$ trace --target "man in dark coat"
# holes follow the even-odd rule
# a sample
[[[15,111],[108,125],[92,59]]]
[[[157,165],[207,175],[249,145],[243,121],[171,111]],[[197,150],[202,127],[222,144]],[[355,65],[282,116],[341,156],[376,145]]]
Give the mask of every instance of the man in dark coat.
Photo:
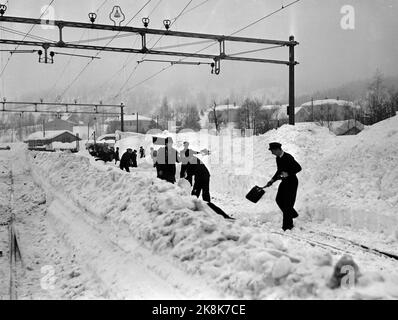
[[[298,185],[298,181],[296,174],[301,171],[301,167],[295,160],[293,156],[288,153],[283,151],[280,143],[276,142],[269,143],[269,150],[276,156],[277,170],[272,178],[265,187],[270,187],[276,180],[281,180],[276,198],[276,202],[283,213],[283,221],[282,230],[292,229],[294,227],[293,223],[293,219],[298,217],[298,214],[294,208]]]
[[[191,153],[192,155],[196,154],[199,154],[200,152],[195,151],[191,149],[189,149],[189,142],[186,141],[182,144],[184,145],[184,149],[180,151],[181,165],[180,174],[180,178],[186,178],[190,183],[192,187],[192,176],[187,175],[188,164],[188,160]]]
[[[115,164],[118,162],[116,161],[120,161],[119,152],[119,147],[116,147],[116,149],[114,153]]]
[[[188,181],[192,181],[192,177],[194,177],[194,183],[193,188],[191,194],[197,197],[202,193],[202,199],[207,202],[211,202],[210,197],[209,188],[210,178],[210,174],[207,168],[202,161],[201,161],[190,152],[188,159],[187,172],[187,177]]]
[[[129,167],[131,165],[131,161],[132,149],[130,148],[129,147],[123,155],[120,161],[120,168],[121,170],[125,169],[128,172],[130,172]]]
[[[180,162],[180,159],[178,151],[172,147],[173,141],[171,137],[165,138],[165,146],[158,149],[157,153],[156,162],[156,167],[158,171],[158,178],[165,180],[171,183],[175,183],[176,181],[175,177],[176,173],[176,162]]]
[[[131,161],[132,165],[130,166],[135,167],[137,167],[137,150],[133,150],[132,154],[131,155]]]
[[[140,156],[140,158],[144,158],[145,156],[145,151],[143,147],[141,145],[139,150]]]

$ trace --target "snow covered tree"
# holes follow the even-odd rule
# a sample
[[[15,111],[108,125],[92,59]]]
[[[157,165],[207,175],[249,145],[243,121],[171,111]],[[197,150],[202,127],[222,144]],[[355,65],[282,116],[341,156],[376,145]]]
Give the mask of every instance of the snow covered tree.
[[[216,101],[214,99],[214,101],[208,116],[209,116],[209,121],[215,124],[215,128],[217,133],[220,131],[220,115],[216,109],[217,105]]]
[[[167,122],[167,121],[172,120],[173,116],[172,117],[172,112],[169,105],[167,98],[168,97],[164,97],[162,103],[162,104],[160,108],[160,119],[161,119]]]
[[[256,99],[251,99],[247,98],[243,103],[241,108],[239,112],[239,129],[253,129],[255,134],[257,133],[257,129],[261,126],[261,102]]]
[[[198,110],[196,106],[197,105],[191,105],[187,106],[187,112],[184,119],[183,123],[182,128],[187,129],[191,129],[195,131],[201,129],[201,127],[199,123],[200,119]]]
[[[377,70],[370,84],[369,83],[368,90],[366,96],[366,103],[367,111],[372,120],[373,123],[375,123],[390,117],[391,113],[391,109],[389,106],[390,96],[384,84],[383,74],[378,71]]]

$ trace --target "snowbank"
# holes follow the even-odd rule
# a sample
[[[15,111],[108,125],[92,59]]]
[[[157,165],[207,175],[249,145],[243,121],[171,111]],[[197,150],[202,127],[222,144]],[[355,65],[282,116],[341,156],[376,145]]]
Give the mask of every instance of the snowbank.
[[[326,285],[333,272],[333,259],[325,259],[325,252],[303,243],[299,250],[277,234],[270,233],[252,225],[248,219],[229,221],[204,208],[201,201],[191,197],[185,190],[176,185],[155,179],[152,174],[143,172],[133,172],[129,174],[110,167],[106,170],[101,170],[91,165],[89,159],[70,154],[49,154],[31,152],[32,171],[47,181],[53,188],[52,192],[61,193],[102,223],[113,226],[114,234],[107,235],[128,241],[132,237],[157,254],[173,258],[177,266],[191,274],[200,275],[207,283],[212,284],[222,292],[241,298],[352,298],[354,294],[361,296],[361,290],[379,282],[373,280],[354,290],[329,290]],[[300,131],[309,129],[299,128],[295,141],[286,141],[286,147],[307,145],[308,141],[304,137],[309,133],[300,135]],[[394,292],[383,291],[383,297],[393,297]],[[389,277],[398,284],[398,280],[392,275],[379,278]],[[304,152],[297,149],[297,156],[302,157]],[[288,137],[290,130],[283,129]],[[267,141],[263,141],[261,147],[265,147]]]

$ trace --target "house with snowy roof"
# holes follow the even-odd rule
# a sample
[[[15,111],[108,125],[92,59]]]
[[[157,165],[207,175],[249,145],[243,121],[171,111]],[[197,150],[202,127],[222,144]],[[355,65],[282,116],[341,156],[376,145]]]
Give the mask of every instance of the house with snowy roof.
[[[73,150],[78,150],[79,146],[78,142],[81,140],[78,135],[74,135],[71,131],[65,130],[53,130],[51,131],[40,131],[32,133],[28,137],[24,142],[28,144],[28,149],[33,150],[53,150],[57,149],[64,150],[68,149]]]
[[[297,109],[296,114],[296,122],[306,122],[329,121],[341,121],[355,118],[355,114],[359,112],[360,106],[356,105],[352,102],[344,100],[334,99],[325,99],[321,100],[315,100],[307,102],[303,104]]]
[[[138,127],[138,132],[141,133],[146,133],[156,122],[151,118],[138,114],[129,114],[131,115],[126,114],[125,116],[124,114],[124,131],[133,132],[137,132],[137,125]],[[109,118],[105,120],[105,122],[108,126],[120,129],[120,118]]]
[[[73,132],[73,127],[77,125],[77,123],[61,119],[57,118],[56,119],[49,121],[45,123],[45,129],[49,131],[54,131],[65,130]]]

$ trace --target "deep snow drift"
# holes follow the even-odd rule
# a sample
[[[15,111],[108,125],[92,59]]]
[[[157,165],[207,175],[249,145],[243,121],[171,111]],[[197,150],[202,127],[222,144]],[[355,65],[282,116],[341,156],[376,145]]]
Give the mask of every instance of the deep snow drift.
[[[276,188],[269,189],[263,199],[255,205],[244,200],[244,196],[253,184],[264,185],[275,171],[275,159],[268,150],[268,142],[281,141],[285,150],[292,154],[304,168],[299,177],[300,184],[297,205],[302,220],[322,221],[327,218],[341,224],[362,220],[367,208],[372,215],[379,217],[377,226],[369,219],[360,226],[394,232],[397,217],[397,184],[393,178],[398,174],[397,160],[398,147],[396,143],[398,116],[377,125],[355,137],[337,137],[329,133],[327,129],[311,124],[299,124],[293,127],[285,126],[259,137],[245,138],[188,133],[174,136],[178,148],[187,139],[195,149],[208,148],[212,151],[210,157],[202,157],[211,171],[211,191],[215,196],[215,204],[230,202],[230,210],[238,220],[228,221],[204,208],[200,200],[191,197],[188,190],[157,180],[149,157],[141,162],[139,168],[128,174],[109,164],[101,167],[83,156],[59,153],[31,153],[32,170],[43,177],[57,192],[63,194],[102,223],[112,226],[113,235],[127,241],[132,237],[156,254],[173,259],[175,266],[190,274],[199,275],[209,284],[228,295],[243,298],[357,298],[375,296],[385,298],[398,298],[398,279],[391,269],[367,271],[368,265],[359,263],[362,276],[358,285],[350,290],[329,290],[326,285],[333,271],[333,264],[341,257],[322,248],[294,242],[285,236],[273,233],[256,222],[279,225],[280,215],[274,201]],[[121,140],[121,144],[150,146],[143,142],[147,137],[134,136],[134,141]]]

